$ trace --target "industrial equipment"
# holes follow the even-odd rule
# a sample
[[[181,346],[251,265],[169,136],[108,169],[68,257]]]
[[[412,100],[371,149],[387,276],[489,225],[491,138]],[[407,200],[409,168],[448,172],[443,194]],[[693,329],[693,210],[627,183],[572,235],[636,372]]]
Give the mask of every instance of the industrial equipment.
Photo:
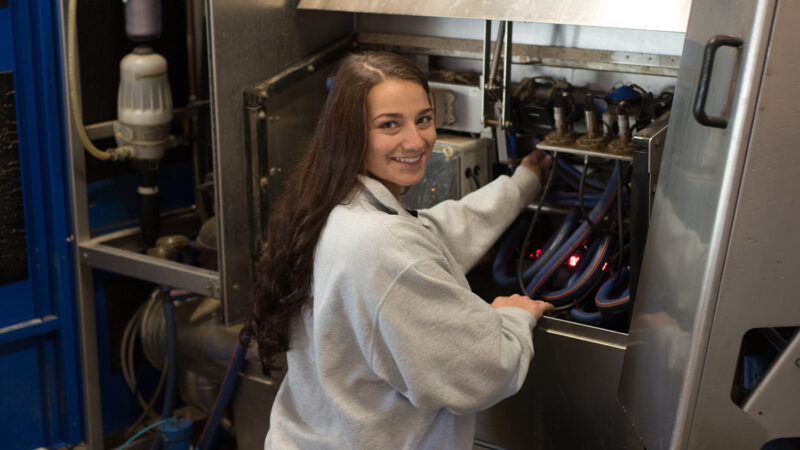
[[[423,180],[418,184],[408,189],[402,196],[404,202],[409,208],[418,209],[430,207],[444,200],[453,199],[457,200],[487,183],[491,168],[489,147],[491,143],[489,139],[472,138],[455,135],[448,135],[440,133],[437,137]]]
[[[486,299],[519,291],[553,302],[560,311],[539,323],[535,333],[536,357],[521,392],[478,415],[476,448],[764,448],[768,441],[796,445],[800,432],[796,402],[800,308],[792,298],[791,277],[800,267],[789,257],[800,243],[794,235],[798,215],[794,119],[799,114],[792,81],[799,76],[790,28],[800,17],[800,7],[785,0],[754,0],[687,2],[563,0],[558,8],[542,2],[424,2],[349,0],[304,0],[272,6],[259,1],[187,0],[184,5],[132,0],[112,7],[129,40],[107,56],[94,51],[101,24],[73,1],[61,0],[63,25],[77,17],[86,25],[62,28],[62,61],[72,60],[73,75],[63,77],[66,109],[82,371],[85,440],[92,449],[137,438],[160,439],[143,428],[161,429],[161,437],[184,433],[187,423],[166,416],[192,418],[203,449],[229,436],[240,449],[262,448],[270,407],[283,373],[263,369],[251,345],[237,339],[246,311],[266,219],[312,129],[327,92],[326,81],[346,52],[378,48],[402,53],[428,72],[439,137],[423,183],[404,193],[408,208],[423,208],[446,199],[458,199],[511,169],[533,147],[551,152],[555,160],[542,193],[468,276],[472,289]],[[86,86],[104,81],[92,67],[114,67],[123,58],[117,105]],[[83,148],[100,139],[113,146],[106,159],[136,159],[135,165],[87,160]],[[161,15],[170,17],[183,28],[160,27]],[[103,31],[123,40],[121,26]],[[136,211],[137,192],[149,200]],[[163,389],[174,402],[156,400]]]

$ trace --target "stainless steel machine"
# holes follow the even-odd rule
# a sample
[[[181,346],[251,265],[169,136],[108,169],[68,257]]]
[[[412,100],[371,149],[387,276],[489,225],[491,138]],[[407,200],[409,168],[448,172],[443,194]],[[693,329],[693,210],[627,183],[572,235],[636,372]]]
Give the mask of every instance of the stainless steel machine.
[[[800,303],[794,300],[793,277],[800,267],[794,256],[800,241],[793,233],[800,222],[795,144],[800,106],[793,84],[800,74],[790,29],[800,18],[800,5],[787,0],[685,1],[562,1],[557,6],[545,1],[441,2],[346,0],[303,0],[289,3],[264,0],[207,0],[205,12],[209,55],[218,269],[205,269],[149,257],[130,244],[135,228],[92,238],[87,230],[83,152],[74,141],[72,188],[76,231],[87,441],[92,448],[102,447],[91,275],[96,268],[220,298],[202,319],[185,310],[178,326],[203,328],[181,334],[186,352],[204,353],[197,341],[204,332],[235,346],[235,333],[244,316],[265,217],[313,125],[325,95],[325,81],[342,55],[353,49],[386,49],[406,54],[427,70],[473,71],[482,75],[480,81],[456,94],[468,98],[463,120],[452,117],[450,130],[493,141],[495,163],[506,164],[513,156],[504,136],[513,125],[510,88],[528,77],[549,76],[598,91],[627,82],[653,92],[675,89],[671,112],[635,135],[627,161],[633,162],[631,207],[640,209],[630,250],[638,287],[628,329],[617,331],[555,318],[544,318],[534,333],[536,356],[522,391],[479,415],[475,448],[597,449],[758,448],[775,439],[800,438],[797,399],[800,394]],[[281,374],[264,375],[251,352],[233,399],[232,416],[240,449],[262,448],[272,399]],[[750,350],[764,337],[772,346],[768,357]],[[747,383],[741,374],[760,372]],[[204,375],[218,378],[219,366]],[[200,374],[203,367],[187,364]]]

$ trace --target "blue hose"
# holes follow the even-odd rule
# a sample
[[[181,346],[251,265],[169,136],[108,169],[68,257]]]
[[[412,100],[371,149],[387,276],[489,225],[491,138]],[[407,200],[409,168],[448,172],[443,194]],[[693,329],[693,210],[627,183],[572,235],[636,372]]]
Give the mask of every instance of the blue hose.
[[[507,268],[512,259],[514,248],[519,245],[527,230],[529,223],[518,219],[511,227],[503,240],[494,260],[492,274],[496,283],[503,288],[513,288],[518,282],[516,276],[507,276]],[[577,223],[579,214],[578,209],[571,209],[558,229],[533,265],[525,270],[522,277],[525,282],[531,279],[562,244],[574,229]]]
[[[178,388],[177,351],[177,332],[175,320],[174,306],[168,294],[170,287],[162,286],[159,294],[162,298],[165,323],[165,334],[167,350],[167,372],[161,417],[166,418],[172,418],[175,406]],[[150,448],[152,450],[156,450],[160,449],[162,445],[161,433],[160,430]]]
[[[608,280],[601,286],[596,295],[595,304],[600,311],[606,316],[616,313],[627,311],[630,305],[629,273],[627,268],[623,268],[618,277]]]
[[[580,246],[588,239],[591,234],[592,230],[591,226],[585,221],[557,251],[554,257],[550,258],[544,266],[534,277],[528,285],[526,291],[530,297],[536,298],[546,284],[552,277],[560,265]],[[598,224],[608,212],[616,197],[618,179],[617,174],[620,169],[617,165],[603,194],[597,204],[588,215],[589,220],[596,224]]]
[[[570,309],[569,314],[572,319],[578,322],[591,325],[599,325],[603,319],[602,315],[599,311],[593,312],[587,312],[577,307]]]
[[[239,342],[230,361],[213,409],[203,429],[198,442],[197,448],[200,450],[207,450],[211,447],[215,435],[223,414],[226,409],[235,387],[238,380],[238,375],[242,367],[247,349],[251,338],[247,332],[242,334]]]
[[[506,141],[508,149],[508,156],[512,158],[518,158],[518,148],[516,136],[512,134],[508,133],[506,135]]]
[[[569,279],[566,286],[560,289],[552,291],[543,291],[541,294],[541,299],[552,303],[556,306],[562,306],[567,304],[573,299],[581,295],[589,289],[598,279],[602,274],[602,268],[614,248],[615,235],[610,234],[594,240],[589,249],[584,255],[575,271]]]

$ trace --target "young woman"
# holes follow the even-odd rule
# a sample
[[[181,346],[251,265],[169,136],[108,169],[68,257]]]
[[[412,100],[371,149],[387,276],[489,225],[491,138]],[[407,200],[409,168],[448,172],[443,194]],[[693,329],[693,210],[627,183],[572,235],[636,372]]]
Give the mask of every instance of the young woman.
[[[273,405],[265,447],[274,449],[359,448],[473,448],[475,413],[519,391],[533,354],[532,327],[552,305],[521,296],[499,297],[490,305],[471,292],[465,274],[539,191],[541,175],[551,160],[538,151],[525,158],[512,177],[503,176],[459,201],[448,201],[418,213],[405,209],[398,197],[405,188],[421,181],[436,137],[425,75],[405,58],[387,53],[362,53],[343,59],[309,146],[286,187],[282,200],[270,215],[248,327],[258,342],[261,356],[269,364],[273,356],[286,350],[288,370]]]

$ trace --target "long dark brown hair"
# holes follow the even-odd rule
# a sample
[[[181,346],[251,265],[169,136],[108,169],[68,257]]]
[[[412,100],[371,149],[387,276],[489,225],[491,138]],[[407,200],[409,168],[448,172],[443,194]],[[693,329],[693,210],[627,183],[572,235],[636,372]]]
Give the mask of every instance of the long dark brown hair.
[[[342,60],[333,80],[332,86],[309,144],[287,183],[280,199],[272,210],[267,224],[265,244],[261,251],[256,281],[251,299],[251,310],[244,330],[257,340],[261,359],[267,367],[274,367],[271,357],[288,349],[290,321],[310,298],[315,248],[330,212],[338,204],[342,203],[358,182],[357,174],[362,173],[367,146],[367,96],[372,87],[386,80],[397,79],[415,82],[429,92],[428,85],[423,72],[408,60],[398,55],[384,52],[367,52],[349,55]]]

